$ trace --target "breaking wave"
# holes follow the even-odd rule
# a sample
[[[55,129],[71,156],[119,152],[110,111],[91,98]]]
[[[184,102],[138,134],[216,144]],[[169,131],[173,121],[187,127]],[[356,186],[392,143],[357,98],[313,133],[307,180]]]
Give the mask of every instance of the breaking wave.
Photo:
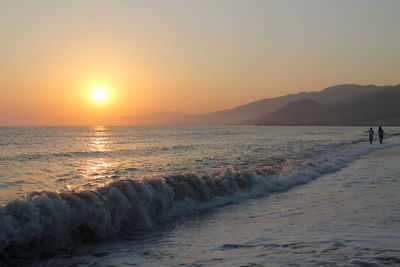
[[[392,143],[379,146],[368,146],[357,144],[347,145],[338,150],[320,154],[311,158],[283,162],[261,168],[251,168],[243,170],[236,170],[230,167],[221,169],[219,173],[204,175],[193,173],[176,174],[139,180],[125,180],[117,181],[91,191],[69,192],[58,193],[45,191],[32,193],[20,200],[15,200],[0,208],[0,258],[9,259],[30,251],[34,248],[51,249],[63,248],[69,245],[104,240],[126,234],[133,236],[137,233],[153,227],[179,215],[186,215],[197,210],[206,209],[252,197],[262,196],[288,189],[294,186],[306,183],[324,174],[341,169],[351,161],[373,150],[400,144]]]

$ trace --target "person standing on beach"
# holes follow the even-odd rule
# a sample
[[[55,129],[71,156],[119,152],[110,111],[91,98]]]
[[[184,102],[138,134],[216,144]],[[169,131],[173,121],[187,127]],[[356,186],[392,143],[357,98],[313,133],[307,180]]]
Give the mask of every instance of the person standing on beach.
[[[367,131],[365,132],[369,134],[369,141],[371,145],[373,142],[373,137],[375,133],[374,132],[373,128],[371,126],[370,129]]]
[[[385,133],[382,128],[383,127],[379,126],[378,133],[380,144],[384,143],[383,142],[383,138],[385,134]]]

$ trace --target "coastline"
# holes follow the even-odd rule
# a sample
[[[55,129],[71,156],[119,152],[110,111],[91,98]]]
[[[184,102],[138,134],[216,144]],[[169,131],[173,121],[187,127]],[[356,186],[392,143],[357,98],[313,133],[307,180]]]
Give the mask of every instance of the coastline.
[[[158,232],[142,240],[137,240],[114,242],[107,246],[103,244],[83,248],[79,255],[63,255],[39,264],[43,266],[83,264],[113,265],[180,266],[192,265],[207,266],[254,266],[295,264],[305,266],[325,264],[338,265],[379,264],[398,264],[400,260],[400,235],[397,230],[400,199],[397,193],[400,188],[400,169],[396,160],[400,152],[400,145],[373,151],[352,162],[346,167],[335,172],[326,174],[307,184],[293,188],[286,192],[274,193],[267,197],[252,199],[226,206],[218,207],[212,211],[192,216],[190,220],[179,220],[169,226],[166,232]]]
[[[184,227],[168,234],[160,243],[180,242],[183,255],[176,257],[170,257],[174,250],[164,245],[156,246],[150,245],[138,251],[137,257],[122,254],[108,262],[105,258],[99,262],[104,263],[132,262],[152,266],[163,265],[176,266],[202,263],[206,266],[259,266],[296,264],[303,266],[326,264],[337,265],[381,264],[392,265],[400,263],[400,235],[398,231],[398,221],[400,198],[397,193],[400,188],[400,169],[396,160],[400,152],[400,145],[372,152],[351,163],[346,167],[334,173],[327,174],[308,184],[294,188],[283,194],[274,194],[267,198],[250,200],[244,203],[221,209],[220,214],[213,216],[213,229],[208,228],[208,222],[194,223],[195,229]],[[206,236],[214,236],[208,245]],[[146,257],[145,254],[152,255],[157,254],[161,257]]]

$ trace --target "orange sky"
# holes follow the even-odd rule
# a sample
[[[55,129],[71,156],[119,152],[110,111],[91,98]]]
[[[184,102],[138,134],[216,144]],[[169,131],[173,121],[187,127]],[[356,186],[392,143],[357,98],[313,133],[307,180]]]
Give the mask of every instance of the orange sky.
[[[232,107],[259,99],[303,91],[314,91],[340,83],[377,84],[400,84],[398,73],[400,38],[398,33],[400,2],[396,1],[250,1],[141,1],[53,1],[49,0],[27,1],[7,1],[2,1],[0,12],[0,125],[93,125],[105,118],[170,110],[191,113],[209,112]],[[110,96],[106,103],[96,104],[90,98],[90,88],[96,85],[108,87]]]

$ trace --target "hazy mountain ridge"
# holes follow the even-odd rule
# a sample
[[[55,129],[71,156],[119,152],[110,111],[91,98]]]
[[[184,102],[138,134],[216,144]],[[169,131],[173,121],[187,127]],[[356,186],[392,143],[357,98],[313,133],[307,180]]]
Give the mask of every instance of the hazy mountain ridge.
[[[325,122],[328,124],[332,124],[336,123],[341,120],[341,116],[334,108],[329,105],[322,104],[313,100],[305,99],[291,102],[282,107],[276,111],[267,114],[252,120],[246,120],[243,124],[249,125],[256,124],[254,125],[273,124],[289,125],[298,124],[318,124],[321,122]]]
[[[344,101],[353,101],[352,99],[360,96],[369,94],[383,90],[388,90],[397,86],[383,86],[367,85],[343,84],[329,87],[317,92],[302,92],[295,94],[291,94],[279,97],[262,99],[232,108],[215,112],[200,114],[189,114],[178,112],[164,112],[149,114],[143,114],[118,118],[112,122],[120,125],[220,125],[243,124],[244,120],[248,124],[255,121],[254,119],[276,111],[287,104],[295,101],[307,99],[312,100],[321,104],[332,104]]]
[[[394,86],[371,93],[349,98],[333,104],[322,104],[312,100],[303,100],[291,102],[274,112],[263,115],[254,119],[245,121],[244,124],[269,125],[332,125],[339,124],[346,125],[363,124],[367,125],[384,124],[400,125],[400,86]]]

